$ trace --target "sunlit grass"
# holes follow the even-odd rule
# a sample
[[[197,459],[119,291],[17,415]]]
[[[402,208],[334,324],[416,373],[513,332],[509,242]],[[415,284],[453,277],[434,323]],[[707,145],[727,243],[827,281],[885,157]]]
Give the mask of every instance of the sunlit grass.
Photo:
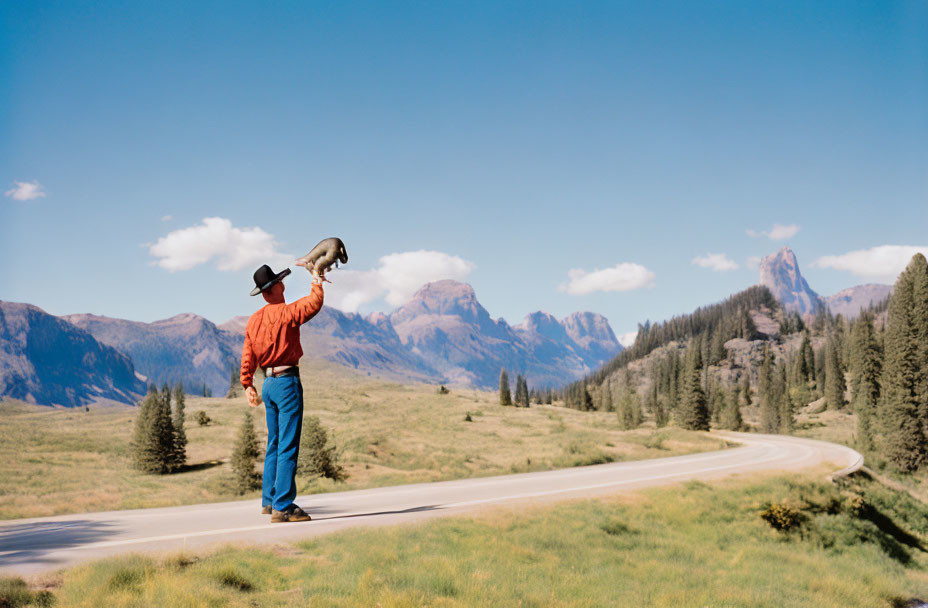
[[[303,361],[305,413],[317,415],[331,432],[349,476],[347,484],[305,479],[298,480],[300,493],[318,492],[521,472],[684,454],[722,448],[727,444],[708,435],[675,429],[620,431],[615,413],[580,412],[560,407],[535,405],[527,409],[498,406],[496,393],[453,389],[449,395],[439,395],[436,386],[396,384],[359,375],[331,364]],[[31,517],[64,513],[179,505],[256,497],[256,492],[243,497],[230,493],[223,481],[238,427],[248,406],[245,399],[187,397],[188,471],[167,476],[143,475],[131,469],[130,441],[137,409],[128,407],[62,410],[6,401],[0,407],[0,518]],[[202,409],[214,420],[208,427],[197,426],[194,415]],[[264,407],[255,413],[260,437],[264,441]]]
[[[256,549],[227,547],[204,556],[136,557],[113,558],[64,572],[57,594],[58,606],[495,606],[816,607],[888,607],[912,597],[928,597],[925,549],[901,543],[896,536],[905,533],[916,546],[928,540],[928,507],[864,479],[842,489],[820,481],[821,476],[792,476],[784,478],[734,479],[710,484],[695,482],[600,499],[541,506],[516,505],[490,508],[474,516],[433,520],[425,524],[347,531],[295,544]],[[782,501],[795,505],[804,515],[803,529],[786,534],[774,531],[758,516],[765,504]],[[848,496],[862,495],[871,510],[863,516],[848,506]]]

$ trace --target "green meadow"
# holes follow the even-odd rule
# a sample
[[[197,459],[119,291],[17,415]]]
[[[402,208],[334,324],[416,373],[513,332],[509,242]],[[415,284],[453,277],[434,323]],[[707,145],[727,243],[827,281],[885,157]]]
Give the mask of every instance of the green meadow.
[[[92,563],[35,582],[54,596],[57,607],[134,606],[193,607],[221,606],[264,607],[302,606],[337,607],[501,606],[538,607],[578,606],[888,608],[905,606],[912,597],[928,597],[928,506],[861,475],[836,486],[822,481],[825,470],[802,474],[729,479],[708,484],[696,482],[603,498],[542,505],[517,504],[486,509],[472,516],[437,519],[422,524],[348,531],[297,543],[255,548],[224,547],[205,555],[129,556]],[[773,512],[784,529],[777,531],[760,515]]]
[[[662,457],[724,448],[728,444],[719,438],[672,428],[621,431],[615,413],[576,411],[556,406],[533,405],[529,408],[500,407],[493,392],[454,389],[448,394],[439,394],[437,386],[398,384],[360,375],[333,364],[305,361],[302,367],[306,415],[317,415],[328,430],[349,476],[345,483],[299,477],[297,486],[302,494],[561,468],[615,461]],[[0,402],[0,518],[7,519],[92,511],[171,506],[258,497],[257,492],[239,496],[230,490],[230,457],[237,432],[248,406],[244,395],[233,399],[186,397],[187,469],[171,475],[145,475],[131,467],[131,441],[137,407],[104,407],[71,410],[34,406],[12,401]],[[265,441],[264,407],[255,412],[259,440]],[[203,410],[213,422],[199,427],[195,415]]]

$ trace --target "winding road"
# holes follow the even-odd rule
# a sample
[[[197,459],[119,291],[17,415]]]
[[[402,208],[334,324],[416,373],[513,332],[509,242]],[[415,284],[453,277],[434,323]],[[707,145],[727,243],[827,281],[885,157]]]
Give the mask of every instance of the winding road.
[[[279,543],[361,526],[377,526],[419,521],[432,517],[461,514],[489,505],[528,500],[534,501],[593,496],[690,480],[705,480],[743,473],[796,470],[828,464],[844,474],[862,466],[863,459],[856,451],[844,446],[796,437],[725,432],[715,434],[743,444],[736,448],[690,455],[540,472],[304,496],[296,500],[314,519],[308,523],[270,524],[268,515],[260,515],[259,500],[150,509],[77,514],[0,522],[0,574],[30,576],[91,560],[124,553],[190,550],[227,542]]]

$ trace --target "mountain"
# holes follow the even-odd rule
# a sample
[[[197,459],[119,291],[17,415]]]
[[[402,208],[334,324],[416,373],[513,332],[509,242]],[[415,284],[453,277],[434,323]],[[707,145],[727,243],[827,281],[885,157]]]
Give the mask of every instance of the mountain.
[[[823,299],[814,291],[810,287],[800,272],[795,253],[787,247],[783,247],[778,251],[763,258],[760,264],[760,284],[767,287],[777,300],[789,312],[796,312],[802,315],[815,314],[825,305]]]
[[[131,359],[111,347],[102,344],[87,332],[33,305],[0,301],[0,396],[10,397],[37,404],[76,407],[99,402],[135,403],[145,392],[147,385],[137,377]]]
[[[849,319],[856,318],[862,310],[874,304],[878,304],[887,298],[892,292],[892,286],[881,284],[865,284],[842,290],[825,298],[825,302],[832,314],[840,314]]]
[[[225,395],[230,384],[230,367],[239,367],[242,341],[234,332],[222,330],[210,321],[196,314],[184,313],[167,319],[146,323],[89,314],[66,315],[61,318],[85,330],[102,343],[113,347],[130,357],[137,370],[159,386],[166,382],[172,385],[180,381],[187,392],[202,394],[204,385],[215,395]]]
[[[446,378],[447,382],[491,388],[497,385],[500,368],[505,367],[511,374],[524,373],[532,386],[557,386],[588,373],[622,348],[604,317],[587,312],[560,322],[552,316],[541,312],[531,314],[519,326],[511,327],[502,319],[493,319],[477,299],[471,285],[449,280],[428,283],[418,291],[409,302],[392,313],[390,320],[403,344]]]

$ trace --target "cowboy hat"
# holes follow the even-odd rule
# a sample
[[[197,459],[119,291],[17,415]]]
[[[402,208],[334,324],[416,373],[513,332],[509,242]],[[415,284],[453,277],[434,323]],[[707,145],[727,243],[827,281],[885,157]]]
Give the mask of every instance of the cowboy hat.
[[[269,288],[274,284],[290,274],[291,272],[290,268],[286,268],[279,273],[275,273],[269,266],[265,264],[255,271],[253,277],[256,286],[250,293],[251,296],[255,296]]]

